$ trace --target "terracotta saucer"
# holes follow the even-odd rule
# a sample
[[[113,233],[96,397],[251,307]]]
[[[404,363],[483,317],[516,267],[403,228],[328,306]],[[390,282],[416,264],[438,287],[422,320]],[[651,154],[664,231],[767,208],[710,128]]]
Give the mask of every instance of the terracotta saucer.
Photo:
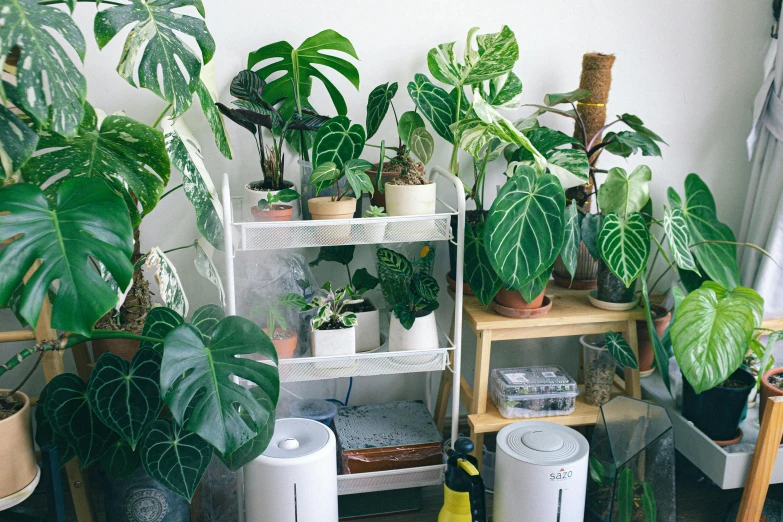
[[[642,371],[639,372],[640,377],[645,378],[643,377],[648,377],[654,373],[655,372],[655,368],[651,368],[650,370]]]
[[[600,309],[611,311],[624,311],[631,310],[637,307],[637,300],[625,303],[614,303],[602,301],[597,299],[597,289],[595,290],[591,290],[588,295],[589,300],[592,305]]]
[[[463,282],[463,296],[473,296],[474,294],[470,288],[467,282]],[[447,274],[447,282],[449,287],[452,291],[456,291],[456,281]]]
[[[511,318],[520,319],[533,318],[545,315],[549,312],[552,306],[552,300],[547,296],[545,296],[541,307],[532,309],[517,309],[503,306],[493,300],[492,305],[493,310],[500,315]]]
[[[714,441],[719,447],[724,447],[736,444],[740,442],[744,435],[742,429],[738,427],[737,432],[737,436],[731,440],[719,441]]]

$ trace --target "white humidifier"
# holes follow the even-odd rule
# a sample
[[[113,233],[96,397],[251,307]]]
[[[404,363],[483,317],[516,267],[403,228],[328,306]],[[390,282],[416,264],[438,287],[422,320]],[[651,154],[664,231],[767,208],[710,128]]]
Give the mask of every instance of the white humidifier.
[[[508,425],[498,433],[495,471],[494,522],[583,522],[588,469],[589,442],[581,434],[570,428],[547,422],[526,421]]]
[[[334,433],[322,423],[307,419],[288,418],[276,420],[274,434],[264,453],[243,467],[244,477],[245,522],[338,522],[337,485],[336,443]]]

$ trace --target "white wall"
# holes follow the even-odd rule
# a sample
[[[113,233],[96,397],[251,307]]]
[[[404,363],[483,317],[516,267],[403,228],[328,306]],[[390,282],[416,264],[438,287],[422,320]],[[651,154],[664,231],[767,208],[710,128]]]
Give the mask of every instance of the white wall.
[[[335,80],[348,101],[350,118],[364,124],[366,97],[373,87],[388,80],[400,82],[396,103],[401,112],[413,107],[404,88],[416,72],[426,72],[426,53],[433,45],[454,40],[462,42],[469,27],[480,26],[483,32],[497,31],[505,23],[517,34],[521,57],[515,71],[525,84],[525,103],[541,103],[544,93],[569,91],[578,85],[582,53],[593,51],[617,54],[608,114],[628,112],[638,115],[668,142],[661,159],[644,160],[654,171],[653,199],[660,207],[668,185],[681,189],[684,176],[697,171],[714,190],[722,220],[738,230],[749,172],[743,141],[750,127],[752,101],[760,82],[762,59],[767,46],[772,18],[769,0],[655,0],[496,0],[492,2],[401,0],[390,3],[363,0],[323,1],[204,0],[208,25],[218,45],[214,61],[222,101],[229,102],[228,86],[234,74],[245,66],[247,53],[273,41],[286,40],[297,46],[304,38],[330,27],[351,39],[360,57],[361,89],[358,93],[345,81]],[[108,112],[124,109],[128,115],[150,124],[166,104],[148,92],[131,88],[114,72],[123,42],[118,38],[99,53],[91,29],[95,6],[80,4],[75,14],[88,42],[86,69],[89,101]],[[230,173],[233,192],[238,194],[244,183],[261,177],[255,149],[248,133],[228,122],[236,159],[225,161],[216,148],[198,108],[185,116],[200,140],[214,181],[219,184],[222,172]],[[170,248],[191,242],[197,235],[193,213],[181,192],[163,201],[142,226],[143,249],[158,245]],[[526,347],[545,346],[545,350],[504,351],[494,364],[549,362],[556,358],[568,368],[574,368],[576,340],[565,342],[531,343]],[[193,270],[191,251],[172,253],[193,306],[216,300],[213,289]],[[325,114],[334,111],[321,85],[316,85],[312,102]],[[450,150],[440,138],[433,164],[447,165]],[[377,380],[359,380],[354,393],[380,386]],[[0,316],[0,329],[13,328],[13,321],[5,311]],[[606,155],[602,159],[602,167],[627,164]],[[545,122],[570,133],[571,127],[551,118]],[[387,121],[379,135],[393,136],[391,121]],[[0,355],[4,359],[13,353],[9,346],[1,346]],[[466,350],[465,367],[472,368],[471,350]],[[35,394],[40,388],[41,378],[27,388]],[[389,390],[372,401],[396,395]],[[11,385],[15,377],[6,377],[0,385]],[[170,186],[177,184],[180,176],[174,172]],[[374,153],[369,148],[364,156],[373,160]],[[469,348],[474,340],[467,334],[465,341]],[[633,167],[641,160],[631,160],[626,166]],[[487,182],[488,189],[494,191],[495,182]],[[528,113],[520,109],[514,117]]]

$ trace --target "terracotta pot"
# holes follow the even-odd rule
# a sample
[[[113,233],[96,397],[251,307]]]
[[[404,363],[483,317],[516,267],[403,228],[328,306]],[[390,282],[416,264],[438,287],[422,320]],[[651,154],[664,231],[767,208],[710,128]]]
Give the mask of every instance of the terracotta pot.
[[[372,205],[386,208],[386,195],[380,192],[376,186],[377,164],[375,164],[375,169],[367,169],[365,172],[369,177],[374,188],[374,192],[371,201]],[[391,172],[383,172],[381,180],[383,184],[391,182],[401,174],[398,170]]]
[[[32,483],[36,478],[37,470],[32,435],[30,400],[24,393],[18,392],[13,396],[18,400],[22,400],[24,404],[21,410],[7,418],[0,421],[0,483],[0,499],[18,492]],[[6,393],[10,390],[0,390],[0,393]]]
[[[251,206],[251,214],[253,215],[254,221],[259,222],[286,221],[290,221],[293,214],[293,207],[289,205],[279,204],[273,204],[271,209],[263,210],[259,210],[257,206]]]
[[[93,360],[95,363],[104,353],[111,353],[118,356],[127,361],[131,361],[140,348],[140,342],[135,340],[127,339],[102,339],[102,340],[92,340]]]
[[[646,320],[637,320],[637,331],[639,359],[639,371],[647,371],[651,369],[654,361],[654,352],[648,329]],[[671,313],[661,306],[655,305],[651,305],[651,310],[655,319],[653,320],[654,326],[659,338],[663,336],[671,320]]]
[[[529,303],[524,299],[519,291],[512,291],[508,290],[504,287],[501,287],[500,291],[496,294],[495,299],[498,303],[505,307],[523,310],[524,309],[534,309],[539,308],[542,306],[545,294],[543,290],[540,295],[536,297],[533,301]]]
[[[764,373],[761,380],[761,400],[759,404],[759,420],[761,421],[763,418],[765,406],[768,398],[778,396],[783,396],[783,390],[771,385],[769,382],[769,378],[773,375],[783,374],[783,367],[773,368]]]
[[[249,187],[256,182],[250,183],[245,185],[243,193],[243,213],[247,213],[249,208],[252,213],[252,207],[257,205],[258,201],[261,199],[266,199],[269,194],[277,194],[280,190],[290,188],[295,188],[295,186],[292,182],[283,180],[279,190],[273,190],[263,189],[257,190]],[[290,203],[293,209],[292,219],[298,219],[301,215],[300,200],[298,199],[291,202]]]
[[[288,335],[288,337],[281,339],[271,339],[276,351],[278,355],[278,359],[288,359],[293,358],[295,352],[298,344],[298,336],[296,332],[292,330],[283,330],[276,328],[275,332],[278,333],[282,332]],[[268,330],[264,327],[263,331],[268,334]]]
[[[463,296],[473,296],[475,295],[467,282],[463,282]],[[451,290],[456,292],[456,281],[449,275],[447,275],[447,281],[448,285]]]
[[[308,207],[314,221],[315,220],[340,219],[349,219],[353,217],[356,209],[356,199],[352,197],[347,197],[340,200],[333,201],[331,197],[318,197],[308,200]]]

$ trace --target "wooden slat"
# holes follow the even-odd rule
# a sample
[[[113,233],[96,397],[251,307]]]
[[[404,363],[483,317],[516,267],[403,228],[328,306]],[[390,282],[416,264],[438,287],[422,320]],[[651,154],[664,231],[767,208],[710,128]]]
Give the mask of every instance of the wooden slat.
[[[633,398],[641,399],[641,394],[640,377],[638,369],[634,370],[626,367],[624,371],[625,381],[625,394]],[[638,340],[635,320],[629,320],[624,336],[631,348],[638,362]]]
[[[0,343],[20,342],[25,341],[36,341],[36,335],[35,331],[31,330],[17,330],[15,331],[4,331],[0,332]]]

